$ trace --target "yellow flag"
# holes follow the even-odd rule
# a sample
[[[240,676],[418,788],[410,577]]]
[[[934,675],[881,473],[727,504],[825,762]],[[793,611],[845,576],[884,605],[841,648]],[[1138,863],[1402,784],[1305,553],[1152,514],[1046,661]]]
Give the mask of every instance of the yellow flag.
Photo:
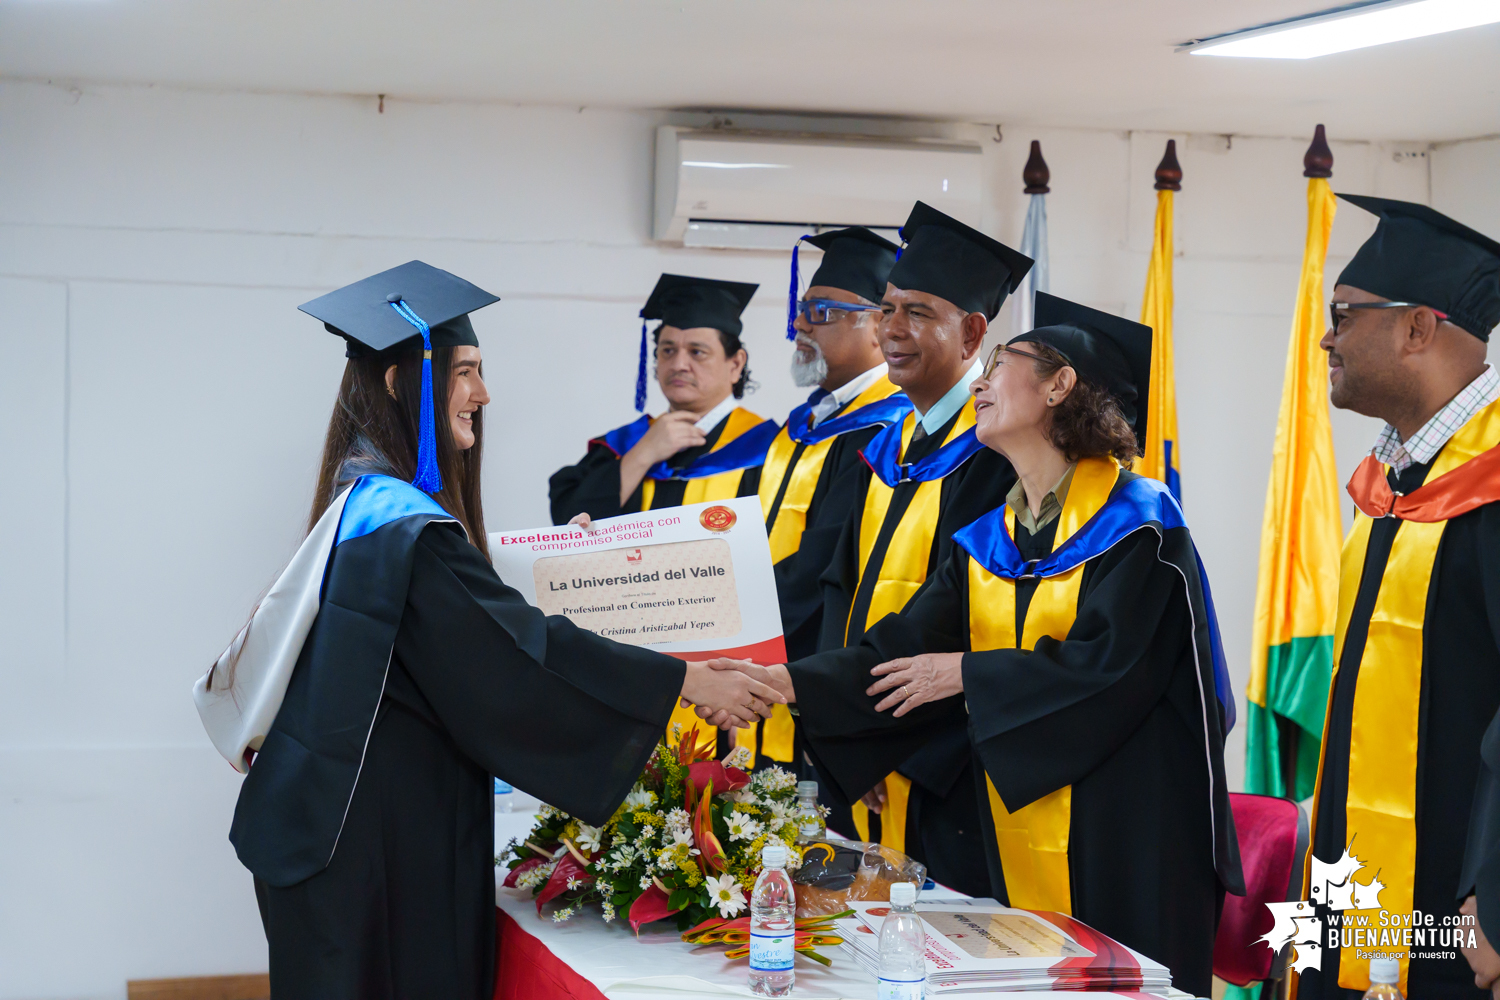
[[[1134,472],[1165,482],[1180,503],[1181,497],[1177,443],[1177,417],[1172,339],[1173,289],[1173,190],[1158,190],[1153,245],[1147,277],[1140,322],[1152,328],[1153,334],[1148,399],[1147,429],[1144,456],[1134,465]]]
[[[1308,184],[1308,220],[1303,265],[1292,327],[1263,522],[1248,698],[1246,791],[1303,799],[1313,793],[1333,656],[1341,542],[1339,490],[1329,415],[1327,361],[1319,343],[1325,328],[1324,265],[1337,202],[1327,179],[1313,177]]]

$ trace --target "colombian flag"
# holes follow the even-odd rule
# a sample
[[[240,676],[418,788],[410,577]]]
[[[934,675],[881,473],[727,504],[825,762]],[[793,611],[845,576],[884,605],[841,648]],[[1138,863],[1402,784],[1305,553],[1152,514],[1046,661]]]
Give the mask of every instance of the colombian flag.
[[[1328,409],[1326,357],[1318,344],[1324,330],[1324,265],[1336,204],[1328,179],[1312,177],[1308,186],[1308,222],[1303,263],[1290,341],[1263,522],[1248,699],[1246,791],[1304,800],[1313,794],[1333,658],[1341,541],[1338,482]]]
[[[1182,498],[1178,468],[1177,433],[1177,416],[1172,338],[1173,292],[1173,189],[1157,190],[1157,200],[1153,245],[1147,277],[1140,322],[1153,328],[1153,337],[1148,398],[1147,430],[1144,454],[1134,467],[1134,472],[1165,482],[1180,504]]]

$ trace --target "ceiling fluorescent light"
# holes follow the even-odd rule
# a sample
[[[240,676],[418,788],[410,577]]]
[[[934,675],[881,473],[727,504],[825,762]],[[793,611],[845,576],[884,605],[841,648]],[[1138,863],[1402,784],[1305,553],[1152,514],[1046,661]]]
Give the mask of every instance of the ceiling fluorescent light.
[[[1375,2],[1357,3],[1300,17],[1187,43],[1176,49],[1198,55],[1256,58],[1303,59],[1500,22],[1500,0],[1379,0]]]

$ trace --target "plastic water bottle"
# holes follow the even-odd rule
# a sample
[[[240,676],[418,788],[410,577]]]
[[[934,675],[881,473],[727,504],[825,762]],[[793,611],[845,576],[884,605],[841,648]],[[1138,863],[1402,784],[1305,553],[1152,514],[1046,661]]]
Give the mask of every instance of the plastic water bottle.
[[[780,841],[764,846],[761,854],[762,870],[752,891],[750,909],[749,987],[755,995],[776,997],[790,995],[794,984],[795,926],[795,903],[793,886],[785,868],[789,851]]]
[[[798,825],[797,840],[799,844],[821,839],[826,836],[826,827],[817,803],[818,783],[812,780],[798,781],[797,788],[798,803],[795,815]]]
[[[1400,968],[1398,959],[1389,957],[1371,958],[1369,965],[1369,977],[1371,985],[1364,995],[1365,1000],[1404,1000],[1399,990]]]
[[[513,786],[498,778],[494,778],[494,812],[499,813],[506,813],[511,812],[515,798]]]
[[[890,911],[882,925],[879,944],[878,1000],[923,1000],[926,979],[925,934],[922,923],[914,908],[918,889],[913,882],[893,883],[890,890]]]

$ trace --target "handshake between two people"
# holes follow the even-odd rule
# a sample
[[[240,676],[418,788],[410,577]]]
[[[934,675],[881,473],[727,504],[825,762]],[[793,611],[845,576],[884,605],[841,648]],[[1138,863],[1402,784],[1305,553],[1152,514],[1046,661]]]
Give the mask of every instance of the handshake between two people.
[[[871,673],[876,679],[866,689],[866,696],[880,697],[874,709],[880,712],[894,709],[892,716],[899,718],[921,705],[963,693],[962,653],[931,653],[887,661],[872,668]],[[792,678],[785,664],[762,666],[747,660],[716,658],[691,665],[719,673],[737,673],[757,685],[771,688],[776,696],[773,703],[756,694],[756,703],[750,707],[761,717],[770,718],[771,704],[795,704],[797,697]],[[712,706],[708,701],[691,698],[684,691],[683,706],[692,705],[698,717],[722,729],[743,728],[756,721],[753,716]]]

